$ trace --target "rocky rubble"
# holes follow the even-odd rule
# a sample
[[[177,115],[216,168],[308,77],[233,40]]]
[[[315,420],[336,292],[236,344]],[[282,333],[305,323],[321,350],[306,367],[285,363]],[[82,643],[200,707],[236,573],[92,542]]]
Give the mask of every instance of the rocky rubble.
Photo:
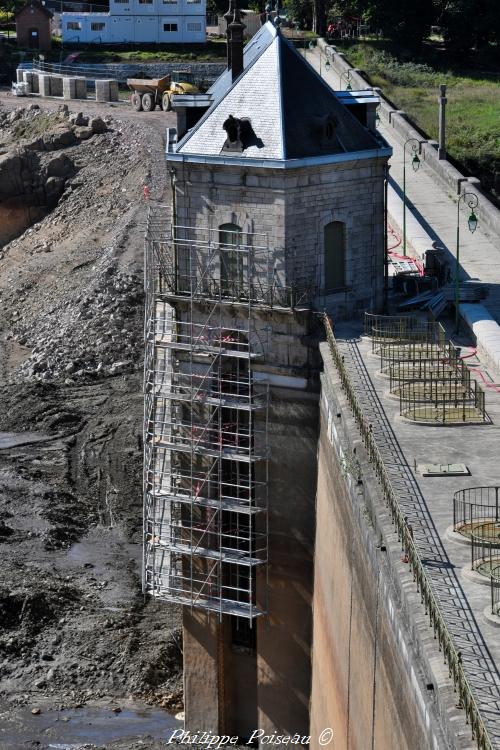
[[[101,117],[87,118],[77,115],[75,119],[84,124],[80,127],[71,121],[68,108],[64,105],[59,111],[52,113],[43,113],[38,105],[33,104],[26,108],[19,108],[9,113],[0,113],[0,137],[4,140],[0,145],[0,221],[5,227],[0,232],[0,243],[5,243],[21,232],[30,221],[30,209],[35,209],[37,217],[53,210],[64,190],[67,178],[76,171],[74,163],[67,155],[52,156],[53,152],[72,147],[98,134],[105,134],[109,128]]]
[[[20,367],[16,375],[37,380],[63,380],[67,386],[81,380],[120,374],[131,370],[138,365],[142,356],[141,316],[143,299],[142,286],[138,278],[116,271],[112,264],[103,271],[97,270],[93,287],[71,300],[62,299],[50,308],[44,318],[34,321],[29,317],[20,323],[15,338],[21,345],[30,347],[32,353],[28,360]]]

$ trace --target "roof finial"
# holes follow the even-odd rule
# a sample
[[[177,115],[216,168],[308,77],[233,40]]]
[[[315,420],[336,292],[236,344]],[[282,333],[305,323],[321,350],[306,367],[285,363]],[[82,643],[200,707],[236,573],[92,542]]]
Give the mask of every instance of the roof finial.
[[[241,12],[237,5],[237,0],[234,3],[233,18],[228,27],[228,48],[230,51],[230,65],[232,73],[232,80],[235,81],[242,71],[244,66],[243,61],[244,34],[245,24],[242,23]]]
[[[234,14],[235,2],[235,0],[230,0],[229,4],[229,8],[223,16],[226,21],[227,25],[229,25],[230,24]]]
[[[230,0],[229,7],[227,11],[224,15],[224,19],[226,20],[227,26],[226,37],[227,35],[227,68],[231,70],[231,32],[229,27],[233,17],[234,13],[235,0]]]
[[[281,15],[281,0],[276,0],[275,5],[275,14],[276,12],[274,23],[276,28],[279,30],[282,22]]]

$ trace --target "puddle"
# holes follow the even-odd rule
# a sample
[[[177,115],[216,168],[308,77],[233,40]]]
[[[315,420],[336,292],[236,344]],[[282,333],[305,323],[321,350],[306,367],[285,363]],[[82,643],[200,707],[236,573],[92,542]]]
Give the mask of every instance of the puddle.
[[[86,743],[101,745],[106,742],[147,735],[157,740],[167,740],[174,729],[182,728],[183,723],[170,714],[158,708],[136,705],[132,707],[123,706],[121,713],[114,713],[112,707],[88,706],[78,709],[69,709],[61,711],[43,709],[39,716],[33,716],[28,708],[9,710],[0,712],[0,750],[15,750],[28,747],[49,748],[53,750],[71,750]],[[114,705],[124,705],[118,702]]]
[[[52,437],[43,433],[31,432],[14,433],[8,432],[0,432],[0,450],[3,449],[13,448],[17,446],[44,441],[49,439]]]

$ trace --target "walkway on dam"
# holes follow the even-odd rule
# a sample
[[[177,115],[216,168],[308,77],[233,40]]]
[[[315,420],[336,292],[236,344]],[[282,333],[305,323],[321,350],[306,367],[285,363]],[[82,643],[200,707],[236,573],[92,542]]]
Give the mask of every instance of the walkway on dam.
[[[423,161],[417,172],[413,172],[407,146],[406,169],[406,177],[407,209],[410,209],[428,234],[455,258],[456,252],[456,237],[457,211],[456,196],[443,190],[433,178],[430,171]],[[460,223],[460,262],[462,269],[462,279],[478,280],[489,285],[489,295],[484,304],[496,321],[500,324],[500,241],[481,224],[472,235],[468,229],[467,219],[470,212],[465,205],[461,210]],[[381,123],[379,127],[380,132],[393,149],[394,153],[390,160],[390,179],[397,192],[402,195],[403,171],[403,142],[391,127]],[[325,70],[326,56],[321,52],[322,69],[321,75],[335,91],[340,89],[339,75],[331,69]],[[306,58],[319,73],[320,66],[320,50],[316,48],[306,52]],[[437,91],[436,93],[436,120],[438,115]],[[469,191],[475,192],[472,184]],[[451,99],[448,106],[452,106]]]
[[[380,376],[380,359],[371,355],[371,342],[359,337],[359,326],[340,322],[336,328],[337,341],[360,405],[372,428],[372,432],[400,506],[410,526],[426,573],[431,582],[443,616],[456,648],[461,653],[464,669],[495,748],[500,748],[500,689],[498,629],[483,622],[482,613],[490,587],[464,580],[462,570],[470,561],[470,547],[443,539],[443,530],[451,523],[453,490],[461,486],[453,477],[437,486],[419,477],[411,465],[411,458],[445,457],[451,462],[465,456],[472,463],[480,485],[495,459],[500,411],[500,394],[488,393],[488,408],[493,424],[458,427],[458,433],[454,427],[434,425],[416,425],[399,417],[399,403],[387,397],[387,380]],[[480,459],[467,443],[471,438],[471,429],[477,444],[490,442],[492,450],[483,450]]]
[[[453,493],[444,491],[443,483],[431,490],[412,470],[409,460],[416,456],[427,461],[432,455],[458,461],[464,458],[474,463],[478,483],[494,483],[495,459],[491,451],[484,450],[477,456],[477,445],[484,440],[483,445],[496,444],[500,413],[500,396],[495,390],[487,393],[487,405],[494,424],[461,428],[451,434],[448,427],[415,427],[399,418],[398,405],[384,398],[386,383],[378,377],[368,352],[370,345],[359,337],[360,333],[340,324],[336,335],[345,364],[363,411],[373,428],[373,433],[399,501],[414,532],[416,544],[438,600],[444,619],[463,660],[463,665],[495,747],[500,748],[500,686],[498,637],[494,627],[482,621],[482,612],[489,589],[463,579],[461,572],[469,560],[469,547],[448,543],[443,531],[451,522]],[[417,172],[413,172],[407,153],[406,183],[408,200],[407,207],[430,238],[451,255],[452,269],[456,255],[457,196],[440,187],[423,161]],[[500,241],[480,224],[474,234],[469,233],[467,221],[469,211],[466,205],[460,213],[460,259],[463,279],[474,279],[489,285],[489,295],[483,304],[500,324]],[[403,141],[391,127],[383,123],[378,129],[394,151],[390,161],[390,181],[396,195],[402,196],[403,166]],[[337,72],[324,69],[325,57],[322,53],[322,76],[335,91],[340,89]],[[307,59],[319,73],[320,53],[317,48],[306,52]],[[419,230],[413,222],[407,234]],[[476,441],[476,448],[471,447],[470,441]],[[476,192],[471,184],[469,192]],[[436,118],[438,113],[436,93]]]

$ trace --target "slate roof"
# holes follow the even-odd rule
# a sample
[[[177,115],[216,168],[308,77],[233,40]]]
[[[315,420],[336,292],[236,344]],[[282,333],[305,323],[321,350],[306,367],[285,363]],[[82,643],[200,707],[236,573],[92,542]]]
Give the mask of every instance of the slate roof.
[[[214,102],[201,119],[178,144],[176,153],[209,156],[241,157],[261,159],[286,160],[375,149],[380,147],[378,141],[348,110],[339,100],[331,89],[294,47],[271,23],[267,22],[245,47],[243,72],[233,84],[230,71],[225,71],[210,89]],[[222,126],[229,115],[239,118],[249,118],[255,135],[254,142],[241,153],[223,151],[227,135]],[[324,138],[324,126],[327,118],[334,123],[334,136]]]
[[[30,0],[30,2],[18,9],[15,14],[15,18],[17,18],[27,10],[30,8],[34,8],[41,12],[49,18],[52,18],[54,14],[40,2],[37,0]]]

